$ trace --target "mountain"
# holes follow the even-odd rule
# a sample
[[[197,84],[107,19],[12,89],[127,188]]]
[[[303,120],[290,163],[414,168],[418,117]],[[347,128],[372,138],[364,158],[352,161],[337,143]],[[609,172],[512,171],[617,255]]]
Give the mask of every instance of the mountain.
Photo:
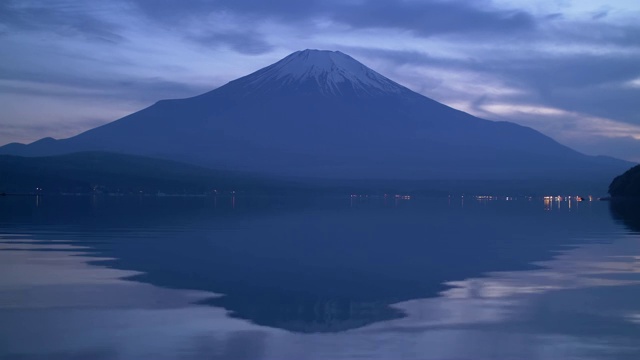
[[[599,179],[606,183],[616,174],[630,167],[630,163],[609,158],[586,156],[560,144],[535,130],[508,122],[487,121],[454,109],[412,91],[381,75],[341,52],[305,50],[296,52],[269,66],[204,94],[186,99],[160,101],[149,107],[110,123],[64,140],[43,139],[28,145],[10,144],[0,148],[0,153],[29,156],[55,155],[84,151],[107,151],[171,159],[219,169],[244,171],[285,176],[349,179]]]
[[[295,184],[235,172],[221,171],[173,161],[131,155],[100,152],[81,152],[71,154],[42,157],[25,157],[6,155],[0,155],[0,193],[18,193],[27,194],[44,193],[48,194],[63,193],[85,193],[156,194],[160,192],[168,194],[202,194],[209,193],[226,194],[232,191],[256,194],[305,191]]]

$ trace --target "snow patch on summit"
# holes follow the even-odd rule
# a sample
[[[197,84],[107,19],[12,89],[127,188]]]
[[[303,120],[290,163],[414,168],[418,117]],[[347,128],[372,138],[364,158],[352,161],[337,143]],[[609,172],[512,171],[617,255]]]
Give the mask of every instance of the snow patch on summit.
[[[269,84],[278,83],[284,85],[289,85],[311,81],[315,81],[324,95],[341,95],[345,89],[351,89],[358,95],[362,96],[394,93],[396,94],[408,91],[406,88],[379,74],[347,55],[338,51],[310,50],[294,52],[280,61],[251,75],[250,85],[258,87]]]

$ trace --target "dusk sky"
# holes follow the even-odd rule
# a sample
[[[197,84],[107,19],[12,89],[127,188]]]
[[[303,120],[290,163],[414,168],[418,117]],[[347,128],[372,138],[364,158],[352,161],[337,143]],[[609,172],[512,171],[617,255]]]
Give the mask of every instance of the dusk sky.
[[[342,51],[389,78],[431,98],[489,120],[506,120],[529,126],[583,153],[608,155],[640,162],[640,1],[561,0],[387,1],[353,0],[275,0],[271,1],[225,0],[113,0],[109,1],[1,0],[0,7],[0,143],[31,142],[46,136],[65,138],[132,113],[162,99],[187,97],[206,92],[272,63],[295,51],[308,48]]]

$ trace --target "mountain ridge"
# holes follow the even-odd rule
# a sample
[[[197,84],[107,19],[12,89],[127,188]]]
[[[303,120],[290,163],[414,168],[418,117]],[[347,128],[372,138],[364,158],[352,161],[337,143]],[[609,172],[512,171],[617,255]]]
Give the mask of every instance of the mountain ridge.
[[[475,117],[430,99],[388,79],[343,53],[319,50],[304,50],[292,54],[273,64],[203,94],[185,99],[164,100],[130,115],[65,140],[43,141],[24,146],[1,147],[0,152],[9,151],[21,155],[46,155],[90,150],[111,151],[171,159],[221,169],[267,173],[276,175],[330,178],[402,178],[406,179],[465,178],[520,178],[543,177],[578,178],[590,176],[608,177],[629,167],[631,163],[588,156],[577,152],[530,128],[507,122],[495,122]]]

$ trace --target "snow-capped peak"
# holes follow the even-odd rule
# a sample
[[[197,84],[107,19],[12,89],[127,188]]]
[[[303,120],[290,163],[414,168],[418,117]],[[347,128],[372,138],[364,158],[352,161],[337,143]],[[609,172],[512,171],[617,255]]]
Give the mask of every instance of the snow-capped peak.
[[[251,85],[260,87],[262,85],[277,83],[285,85],[306,83],[310,81],[315,82],[323,94],[342,94],[345,90],[352,91],[361,96],[385,93],[397,93],[409,90],[374,71],[347,55],[339,51],[311,50],[307,49],[293,53],[281,60],[249,76]]]

